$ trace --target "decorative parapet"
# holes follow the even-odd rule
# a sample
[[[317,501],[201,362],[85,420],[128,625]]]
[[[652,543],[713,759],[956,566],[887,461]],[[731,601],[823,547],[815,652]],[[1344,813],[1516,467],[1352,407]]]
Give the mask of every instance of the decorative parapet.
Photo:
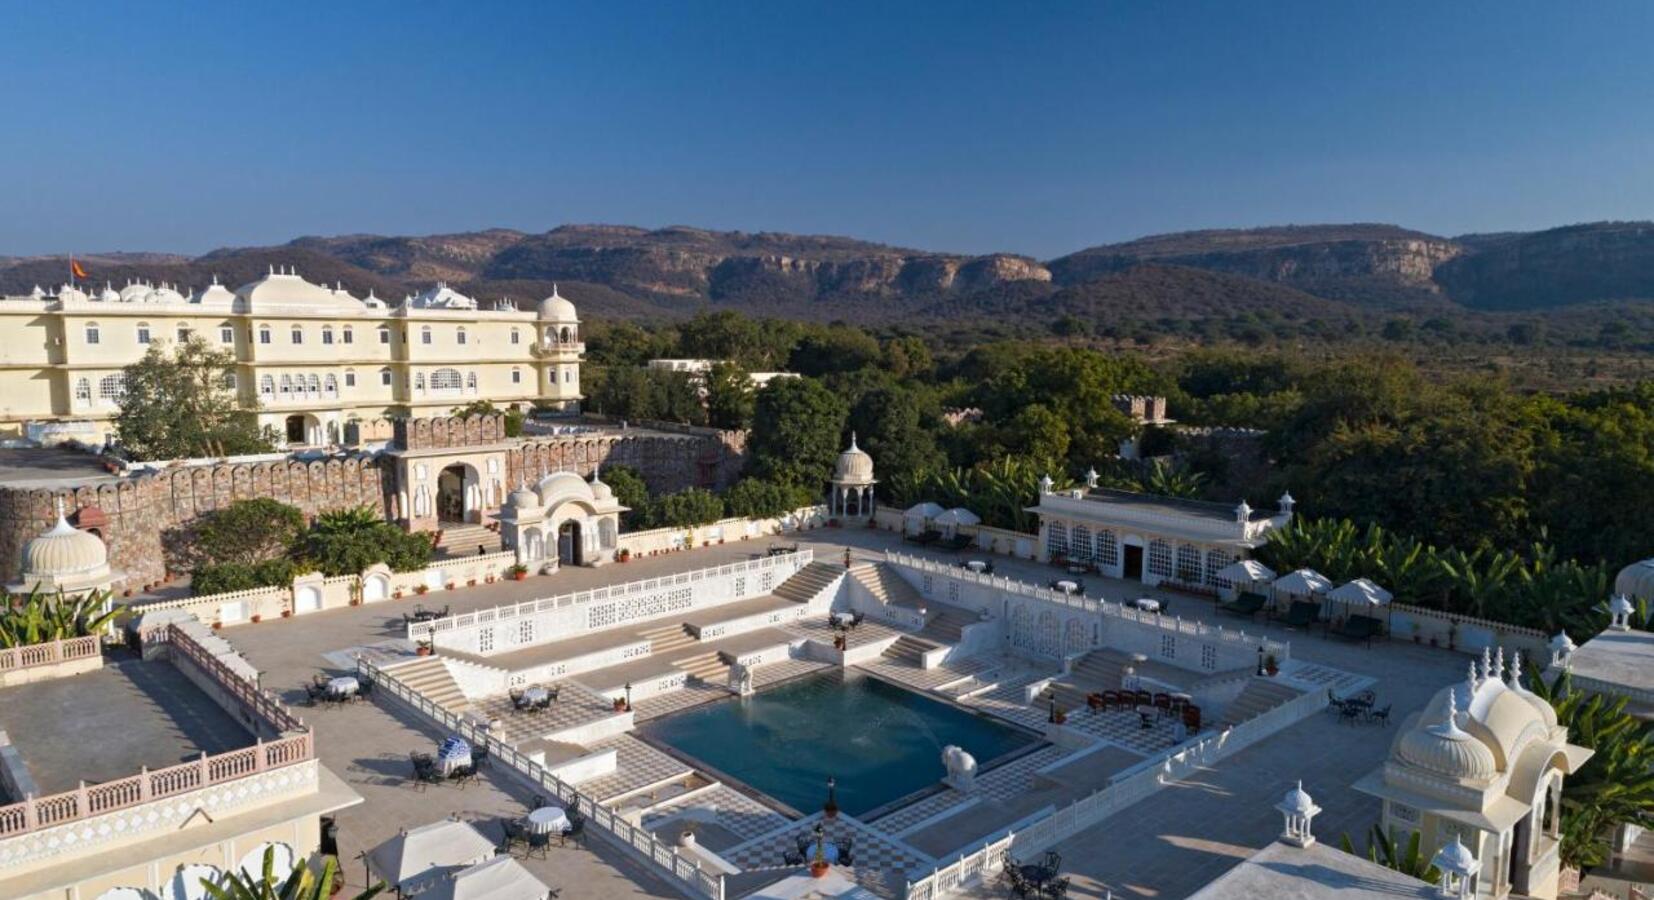
[[[0,649],[0,675],[24,669],[99,656],[101,652],[101,637],[96,634],[18,647]]]

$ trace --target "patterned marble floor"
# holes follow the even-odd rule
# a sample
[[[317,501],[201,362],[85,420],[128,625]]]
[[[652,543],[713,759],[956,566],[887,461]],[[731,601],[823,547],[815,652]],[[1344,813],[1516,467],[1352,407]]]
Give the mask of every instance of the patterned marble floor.
[[[594,751],[611,748],[616,750],[616,771],[578,784],[581,791],[604,803],[644,787],[689,774],[692,770],[689,765],[651,746],[630,734],[622,734],[588,746],[588,750]]]
[[[976,793],[968,794],[949,788],[874,820],[870,826],[894,836],[945,811],[974,800],[1005,800],[1028,790],[1033,772],[1069,755],[1071,751],[1053,746],[1046,746],[978,775]]]
[[[727,785],[720,784],[715,787],[680,800],[671,801],[651,810],[644,818],[644,827],[651,831],[661,822],[682,811],[696,808],[713,811],[718,824],[737,836],[743,843],[785,827],[790,822],[786,817]]]
[[[853,843],[854,866],[859,869],[904,871],[930,864],[934,860],[910,846],[842,813],[834,820],[824,822],[820,812],[742,844],[721,855],[730,862],[744,870],[781,867],[784,852],[796,852],[798,837],[812,842],[816,822],[823,821],[825,837],[829,843],[842,844],[848,837]]]
[[[876,659],[857,666],[919,691],[936,691],[940,686],[963,679],[992,667],[991,660],[984,658],[972,658],[927,669],[922,669],[910,661],[883,657]]]

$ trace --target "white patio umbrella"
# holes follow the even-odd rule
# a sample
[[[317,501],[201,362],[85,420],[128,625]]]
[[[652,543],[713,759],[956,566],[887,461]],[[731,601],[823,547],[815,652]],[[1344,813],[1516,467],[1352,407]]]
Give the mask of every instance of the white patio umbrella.
[[[377,846],[367,854],[365,861],[371,875],[384,881],[395,890],[411,893],[433,886],[449,874],[492,858],[495,853],[495,845],[469,824],[451,820],[443,820],[402,833]]]
[[[1393,600],[1393,594],[1365,578],[1357,578],[1327,593],[1328,600],[1354,606],[1375,607],[1387,605]]]
[[[1275,580],[1272,585],[1272,593],[1276,597],[1275,608],[1280,609],[1279,597],[1283,595],[1293,598],[1315,598],[1332,589],[1333,585],[1329,579],[1312,569],[1301,568]]]
[[[1235,583],[1250,583],[1273,582],[1277,574],[1264,564],[1252,559],[1241,559],[1217,571],[1214,576],[1219,580]]]
[[[490,860],[459,871],[452,878],[442,881],[420,895],[421,900],[544,900],[550,889],[511,856],[499,856]]]
[[[204,900],[210,895],[204,882],[210,882],[216,885],[223,884],[224,872],[215,866],[204,864],[187,864],[179,867],[172,877],[162,886],[161,893],[163,900]]]

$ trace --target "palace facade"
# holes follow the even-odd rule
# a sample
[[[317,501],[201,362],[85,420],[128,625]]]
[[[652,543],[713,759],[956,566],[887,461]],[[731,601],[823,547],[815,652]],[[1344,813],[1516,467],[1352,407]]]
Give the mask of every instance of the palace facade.
[[[579,368],[583,348],[575,306],[556,292],[526,311],[505,300],[487,307],[441,283],[398,304],[308,282],[293,270],[272,269],[265,277],[232,291],[216,282],[201,292],[181,293],[175,286],[138,283],[89,293],[69,284],[50,295],[38,288],[29,295],[0,298],[0,437],[99,442],[107,438],[125,388],[123,368],[138,361],[152,346],[199,337],[235,356],[232,390],[289,446],[311,446],[388,438],[392,419],[437,416],[476,400],[574,409],[581,398]]]

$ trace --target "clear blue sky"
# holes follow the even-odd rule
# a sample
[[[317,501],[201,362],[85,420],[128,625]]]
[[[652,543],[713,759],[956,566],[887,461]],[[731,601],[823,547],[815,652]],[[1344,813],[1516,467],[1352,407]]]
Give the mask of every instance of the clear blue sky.
[[[1288,223],[1383,220],[1438,233],[1539,228],[1579,221],[1654,217],[1654,3],[1385,2],[945,3],[894,2],[446,3],[47,3],[0,0],[0,108],[8,125],[0,150],[0,255],[143,248],[187,252],[352,231],[411,234],[505,226],[537,231],[565,223],[599,222],[843,234],[933,250],[1022,252],[1046,258],[1089,245],[1169,230]]]

